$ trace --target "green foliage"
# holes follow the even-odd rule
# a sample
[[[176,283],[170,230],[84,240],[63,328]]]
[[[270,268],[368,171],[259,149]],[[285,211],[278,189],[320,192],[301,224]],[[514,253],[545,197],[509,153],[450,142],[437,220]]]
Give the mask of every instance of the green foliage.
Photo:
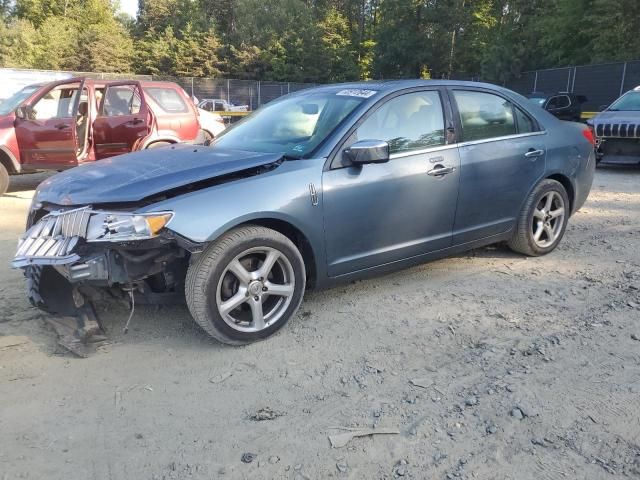
[[[309,82],[331,82],[383,78],[462,78],[477,77],[501,83],[525,70],[562,65],[640,59],[640,3],[636,0],[140,0],[137,19],[118,14],[115,0],[0,0],[0,66],[90,71],[131,72],[159,75],[205,76]]]

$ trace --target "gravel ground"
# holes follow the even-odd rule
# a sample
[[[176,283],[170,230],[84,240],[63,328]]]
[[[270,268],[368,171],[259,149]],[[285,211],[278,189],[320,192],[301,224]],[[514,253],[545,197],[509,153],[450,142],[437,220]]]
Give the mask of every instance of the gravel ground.
[[[640,478],[640,168],[599,168],[588,203],[572,218],[564,240],[556,251],[545,258],[525,258],[497,246],[327,291],[308,292],[298,315],[280,333],[264,342],[241,348],[220,346],[198,329],[184,307],[138,309],[128,336],[121,333],[128,311],[114,304],[101,310],[111,339],[88,359],[77,359],[57,350],[55,336],[41,313],[26,304],[21,273],[7,269],[35,186],[44,176],[14,177],[11,190],[0,202],[0,296],[0,479],[123,479],[304,478],[525,479],[585,479]],[[372,431],[377,434],[349,439],[342,436]]]

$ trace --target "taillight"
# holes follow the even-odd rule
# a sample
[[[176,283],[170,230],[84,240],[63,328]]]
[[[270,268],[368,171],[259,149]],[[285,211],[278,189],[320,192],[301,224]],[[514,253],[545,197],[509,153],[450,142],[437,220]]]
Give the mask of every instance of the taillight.
[[[582,130],[582,133],[585,138],[593,145],[595,145],[595,137],[594,133],[593,128],[594,127],[590,126],[589,127]]]

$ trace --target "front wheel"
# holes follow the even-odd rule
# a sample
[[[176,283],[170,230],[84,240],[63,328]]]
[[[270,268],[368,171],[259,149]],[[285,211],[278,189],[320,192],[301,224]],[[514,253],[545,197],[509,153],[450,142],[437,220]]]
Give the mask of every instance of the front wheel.
[[[512,237],[508,243],[509,247],[516,252],[531,256],[540,256],[549,253],[555,249],[560,242],[565,232],[570,212],[570,204],[566,190],[562,184],[552,179],[546,179],[535,188],[527,200],[518,218],[515,230]]]
[[[4,165],[0,162],[0,196],[4,195],[8,190],[9,184],[9,174],[7,170]]]
[[[268,337],[281,328],[296,312],[302,300],[306,282],[304,262],[298,249],[288,238],[276,231],[258,226],[245,226],[230,231],[209,246],[187,272],[185,293],[188,307],[195,321],[210,335],[223,343],[235,345],[245,344]]]

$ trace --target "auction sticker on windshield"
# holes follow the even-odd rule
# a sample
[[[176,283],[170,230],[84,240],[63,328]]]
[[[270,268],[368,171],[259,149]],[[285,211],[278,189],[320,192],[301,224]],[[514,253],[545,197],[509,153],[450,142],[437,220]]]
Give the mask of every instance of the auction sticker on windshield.
[[[360,89],[346,89],[338,92],[336,95],[341,96],[351,96],[355,97],[368,98],[372,96],[378,92],[374,90]]]

